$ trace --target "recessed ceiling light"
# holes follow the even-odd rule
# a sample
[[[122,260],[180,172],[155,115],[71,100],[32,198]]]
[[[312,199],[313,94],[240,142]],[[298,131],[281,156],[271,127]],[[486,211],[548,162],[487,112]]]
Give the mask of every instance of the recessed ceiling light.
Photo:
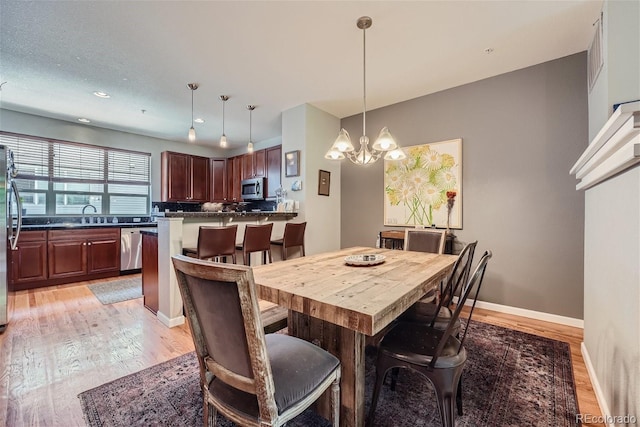
[[[485,49],[484,48],[484,52],[487,54],[491,54],[494,50],[495,49],[490,47]]]
[[[79,118],[78,121],[84,123],[90,123],[91,121],[89,119],[83,118]]]
[[[197,123],[204,123],[205,121],[205,120],[201,118],[198,118],[194,119],[194,122]]]
[[[97,91],[93,92],[94,95],[101,98],[110,98],[110,95],[104,92],[100,91]]]

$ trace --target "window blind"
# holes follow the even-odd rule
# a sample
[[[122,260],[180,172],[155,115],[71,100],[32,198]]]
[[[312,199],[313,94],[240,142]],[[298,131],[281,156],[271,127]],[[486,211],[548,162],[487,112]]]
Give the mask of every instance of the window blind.
[[[142,153],[119,151],[108,151],[108,166],[107,179],[109,183],[150,184],[150,154]]]
[[[48,179],[50,167],[49,158],[49,145],[48,141],[16,135],[0,134],[0,145],[4,145],[10,148],[14,154],[14,162],[18,171],[18,178],[33,179]]]

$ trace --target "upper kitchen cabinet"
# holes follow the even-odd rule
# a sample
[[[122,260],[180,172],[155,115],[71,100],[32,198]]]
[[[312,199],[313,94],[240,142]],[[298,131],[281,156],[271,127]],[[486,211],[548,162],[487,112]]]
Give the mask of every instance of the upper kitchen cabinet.
[[[266,154],[265,150],[257,150],[250,154],[246,154],[242,156],[242,172],[241,179],[246,179],[250,178],[263,177],[265,176],[265,172]]]
[[[210,159],[205,157],[194,156],[182,153],[170,152],[166,151],[161,153],[161,159],[162,201],[171,202],[205,202],[209,201]]]
[[[266,197],[275,197],[275,192],[281,185],[281,173],[282,153],[281,146],[280,145],[272,147],[266,149],[266,164],[267,192]]]
[[[228,197],[227,180],[227,160],[223,158],[212,158],[210,161],[211,183],[210,188],[210,200],[216,202],[226,202]]]

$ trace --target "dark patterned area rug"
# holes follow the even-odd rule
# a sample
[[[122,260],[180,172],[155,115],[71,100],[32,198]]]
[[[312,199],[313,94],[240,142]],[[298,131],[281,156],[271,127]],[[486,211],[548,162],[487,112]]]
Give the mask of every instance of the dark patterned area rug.
[[[456,416],[456,426],[577,426],[577,407],[569,344],[478,322],[472,322],[466,344],[469,356],[463,375],[464,416]],[[79,395],[87,424],[92,427],[145,425],[166,426],[202,426],[202,398],[199,382],[198,364],[194,353],[190,353],[84,392]],[[427,380],[412,372],[403,370],[399,377],[395,392],[384,386],[376,413],[376,425],[388,427],[441,426],[433,390]],[[299,427],[329,426],[328,422],[308,410],[287,425]],[[368,351],[366,362],[366,411],[370,401],[375,373],[373,352]],[[234,425],[220,418],[218,425],[226,427]]]
[[[140,276],[128,278],[88,285],[88,287],[103,305],[125,301],[142,297],[142,286]]]

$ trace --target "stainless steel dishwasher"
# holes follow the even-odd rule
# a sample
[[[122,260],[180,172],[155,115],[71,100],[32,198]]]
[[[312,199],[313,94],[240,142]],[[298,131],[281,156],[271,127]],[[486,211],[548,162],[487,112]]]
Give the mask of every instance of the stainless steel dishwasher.
[[[141,228],[121,228],[121,264],[120,271],[136,270],[140,270],[142,263],[142,237],[140,233]]]

